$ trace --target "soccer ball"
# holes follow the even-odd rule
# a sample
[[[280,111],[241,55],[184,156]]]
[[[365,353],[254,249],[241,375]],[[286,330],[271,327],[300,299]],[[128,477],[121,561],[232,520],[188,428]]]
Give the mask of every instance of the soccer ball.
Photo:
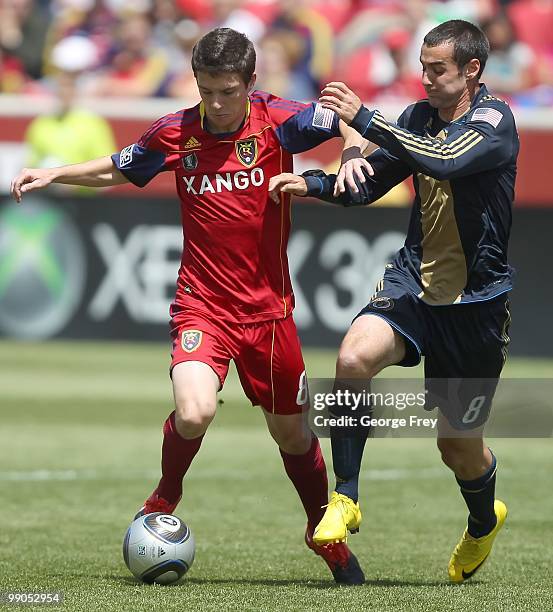
[[[175,516],[157,512],[138,517],[131,524],[125,536],[123,546],[123,554],[125,563],[133,575],[142,581],[148,583],[170,584],[179,580],[190,568],[194,560],[195,548],[195,543],[193,535],[188,526],[181,520]]]

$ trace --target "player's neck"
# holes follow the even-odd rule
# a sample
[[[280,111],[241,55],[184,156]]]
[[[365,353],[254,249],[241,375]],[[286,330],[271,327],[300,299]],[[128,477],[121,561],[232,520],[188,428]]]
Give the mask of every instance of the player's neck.
[[[243,125],[245,120],[245,115],[239,120],[237,120],[227,125],[215,125],[206,117],[204,128],[210,133],[215,135],[228,134],[238,131]]]
[[[454,121],[468,112],[474,99],[478,93],[481,86],[477,83],[466,88],[455,104],[450,107],[439,109],[438,114],[441,120],[447,123]]]

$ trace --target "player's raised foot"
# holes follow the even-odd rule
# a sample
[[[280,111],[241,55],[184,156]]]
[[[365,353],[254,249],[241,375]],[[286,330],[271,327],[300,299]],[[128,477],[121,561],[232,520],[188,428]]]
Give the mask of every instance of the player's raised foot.
[[[365,577],[363,572],[356,557],[350,550],[346,544],[342,542],[329,544],[320,546],[314,543],[311,530],[308,525],[305,534],[305,542],[310,549],[323,558],[332,573],[336,583],[346,585],[362,585],[365,581]]]
[[[507,509],[505,504],[499,500],[495,500],[494,505],[494,509],[497,519],[496,525],[490,533],[480,538],[473,538],[466,529],[461,539],[454,550],[448,565],[448,571],[450,580],[455,583],[461,583],[473,576],[480,568],[489,556],[496,536],[504,524],[507,514]]]
[[[156,512],[161,512],[165,514],[172,514],[180,501],[180,496],[176,501],[172,503],[157,494],[157,488],[145,502],[142,508],[137,513],[134,518],[137,518],[144,515]]]
[[[362,517],[359,504],[347,496],[334,491],[331,495],[330,501],[326,508],[325,514],[315,529],[313,537],[314,544],[320,545],[347,541],[348,530],[351,534],[358,532]]]

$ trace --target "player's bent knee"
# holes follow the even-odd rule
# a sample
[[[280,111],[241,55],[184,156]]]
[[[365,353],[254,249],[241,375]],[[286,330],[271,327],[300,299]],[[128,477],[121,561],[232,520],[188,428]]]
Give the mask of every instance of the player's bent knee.
[[[205,402],[189,400],[176,402],[175,417],[175,423],[178,433],[183,437],[187,439],[198,437],[204,434],[209,426],[215,415],[216,405],[212,402]]]
[[[380,317],[367,315],[357,318],[344,339],[340,348],[337,363],[337,375],[342,378],[372,378],[387,366],[401,362],[405,355],[406,349],[403,337],[391,327],[391,325]]]
[[[270,434],[283,452],[296,455],[305,454],[310,448],[312,440],[312,436],[311,431],[305,427],[298,423],[292,427],[270,427]]]
[[[310,435],[303,435],[293,434],[295,435],[282,437],[278,441],[275,437],[275,440],[282,451],[288,454],[297,455],[303,455],[310,449],[312,439]]]
[[[180,436],[186,439],[193,439],[205,434],[213,418],[207,418],[199,416],[187,416],[184,418],[179,418],[176,414],[175,421],[176,429]]]
[[[337,360],[336,371],[341,378],[373,378],[380,370],[378,362],[374,357],[366,353],[362,350],[354,346],[343,345],[340,349]]]
[[[264,412],[270,434],[282,451],[289,454],[293,454],[297,455],[304,454],[309,450],[312,440],[312,434],[305,420],[305,415],[301,414],[287,415],[274,415]]]

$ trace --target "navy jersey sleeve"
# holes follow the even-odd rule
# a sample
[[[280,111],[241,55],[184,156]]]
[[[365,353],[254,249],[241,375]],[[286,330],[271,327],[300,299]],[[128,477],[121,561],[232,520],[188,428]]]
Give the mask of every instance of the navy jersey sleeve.
[[[147,148],[138,144],[132,144],[111,156],[113,162],[119,171],[131,182],[137,186],[143,187],[159,173],[165,169],[166,157],[165,153]]]
[[[367,205],[377,200],[410,175],[412,171],[405,162],[395,157],[381,147],[365,158],[373,166],[374,176],[370,176],[365,173],[365,184],[355,180],[359,191],[358,193],[353,192],[346,183],[346,191],[336,198],[332,195],[336,179],[336,174],[327,175],[321,171],[309,171],[303,175],[306,180],[308,191],[307,195],[316,197],[325,201],[341,204],[345,206]]]
[[[333,137],[340,136],[338,116],[331,110],[323,108],[320,103],[312,103],[303,110],[289,117],[275,129],[276,135],[282,147],[293,154],[309,150]]]
[[[499,100],[491,100],[480,104],[469,113],[468,119],[460,129],[454,131],[444,140],[415,134],[399,124],[388,123],[379,111],[370,111],[363,106],[350,125],[369,140],[385,148],[395,156],[408,164],[413,171],[420,172],[439,180],[446,180],[478,173],[509,163],[516,152],[517,142],[516,129],[512,112],[506,104]]]

